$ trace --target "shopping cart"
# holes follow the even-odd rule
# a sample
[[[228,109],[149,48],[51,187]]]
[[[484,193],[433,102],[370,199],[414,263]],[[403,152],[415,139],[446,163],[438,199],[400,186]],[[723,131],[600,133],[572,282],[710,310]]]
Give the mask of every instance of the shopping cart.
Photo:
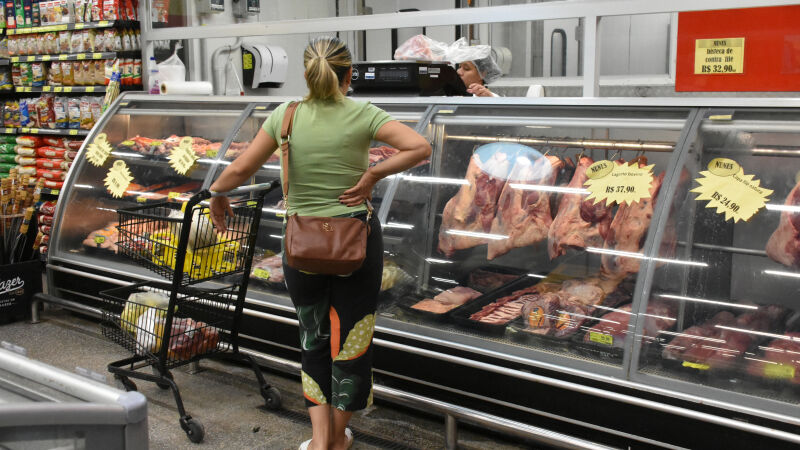
[[[128,391],[137,389],[130,377],[153,382],[163,389],[171,389],[180,415],[180,425],[192,442],[202,442],[205,430],[200,422],[186,413],[178,388],[169,370],[205,358],[225,357],[249,364],[255,373],[267,408],[274,409],[281,405],[280,392],[267,383],[259,367],[252,358],[239,352],[238,335],[264,196],[279,185],[278,180],[269,183],[246,186],[224,194],[230,196],[233,215],[227,219],[227,233],[217,233],[208,216],[208,199],[216,195],[204,190],[183,204],[170,201],[119,210],[119,253],[164,277],[167,281],[148,281],[103,291],[103,314],[102,329],[103,335],[130,351],[134,356],[108,364],[108,369]],[[140,369],[151,367],[149,373]]]

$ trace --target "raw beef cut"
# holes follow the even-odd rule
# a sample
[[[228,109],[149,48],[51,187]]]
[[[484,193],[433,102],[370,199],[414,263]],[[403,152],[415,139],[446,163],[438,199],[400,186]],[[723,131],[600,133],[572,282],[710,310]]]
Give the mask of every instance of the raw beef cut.
[[[574,192],[564,194],[560,200],[557,213],[548,233],[548,248],[550,259],[566,254],[567,248],[574,247],[581,248],[602,246],[612,220],[611,208],[606,206],[605,201],[593,205],[593,200],[585,201],[586,194]],[[567,187],[574,189],[584,189],[584,184],[587,180],[586,171],[594,162],[591,158],[585,156],[580,158],[575,169],[572,179]]]
[[[772,259],[787,266],[794,267],[800,267],[800,209],[793,211],[782,211],[780,221],[778,227],[771,236],[767,244],[766,249],[767,255]],[[800,181],[792,190],[789,194],[785,202],[786,206],[794,208],[800,208],[800,183]]]
[[[641,250],[649,228],[657,198],[665,173],[663,172],[658,176],[654,177],[650,189],[651,197],[631,204],[624,204],[620,205],[613,219],[603,249],[625,252],[637,253]],[[638,272],[641,258],[612,254],[602,254],[602,266],[604,273],[614,276],[619,276],[623,277]],[[640,168],[647,164],[639,161]]]
[[[522,289],[513,292],[509,295],[498,299],[484,307],[470,316],[470,320],[478,321],[486,323],[499,324],[505,324],[520,316],[522,309],[528,300],[533,300],[527,294],[540,294],[559,290],[560,285],[553,283],[538,283],[538,284]]]
[[[468,286],[474,289],[485,293],[490,291],[519,278],[519,275],[499,273],[488,270],[477,269],[469,274]]]
[[[629,328],[629,323],[632,316],[631,310],[632,305],[628,304],[612,310],[599,318],[597,323],[588,329],[583,339],[587,343],[592,342],[592,333],[598,333],[612,337],[610,346],[614,348],[623,348],[626,335],[634,330]],[[644,320],[642,334],[644,343],[652,342],[661,331],[671,329],[676,323],[675,315],[676,311],[675,304],[657,301],[651,301],[646,309],[646,313],[639,316],[639,320]]]
[[[723,311],[718,313],[709,320],[702,324],[693,326],[680,333],[666,345],[662,353],[662,358],[673,360],[679,360],[688,351],[695,347],[708,344],[714,345],[720,340],[710,337],[720,331],[715,325],[724,325],[729,326],[735,323],[736,318],[731,312]]]
[[[480,156],[476,153],[472,157],[465,177],[468,184],[461,187],[457,194],[449,200],[444,209],[439,234],[438,250],[447,256],[451,255],[457,250],[469,248],[486,243],[486,238],[453,234],[447,232],[453,230],[482,233],[489,233],[496,211],[498,199],[505,184],[510,164],[508,156],[503,151],[496,151],[485,163],[481,162]]]
[[[488,259],[491,260],[513,249],[534,244],[546,238],[552,221],[549,199],[550,195],[547,191],[526,190],[511,186],[517,184],[536,186],[552,186],[564,163],[560,158],[553,156],[540,157],[534,162],[525,156],[518,157],[499,198],[497,212],[491,227],[491,234],[509,236],[505,239],[491,240],[488,244]]]
[[[482,293],[466,287],[458,286],[441,292],[432,299],[425,299],[413,305],[412,308],[435,313],[443,313],[455,308],[475,298],[479,297]]]

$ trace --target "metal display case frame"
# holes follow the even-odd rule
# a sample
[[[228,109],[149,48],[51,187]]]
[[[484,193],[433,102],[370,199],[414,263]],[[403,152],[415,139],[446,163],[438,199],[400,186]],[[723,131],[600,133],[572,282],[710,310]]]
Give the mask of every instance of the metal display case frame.
[[[448,336],[447,332],[422,334],[418,326],[378,316],[375,343],[380,350],[439,367],[455,364],[473,371],[518,381],[522,387],[535,385],[648,411],[747,434],[756,434],[779,442],[800,444],[800,420],[797,405],[642,373],[639,366],[640,347],[633,337],[626,340],[623,364],[613,366],[526,350],[520,354],[503,350],[507,347],[487,345],[485,339]],[[396,105],[417,109],[403,117],[416,122],[418,131],[427,130],[434,145],[431,166],[435,168],[441,156],[436,153],[445,137],[435,124],[458,119],[443,118],[441,113],[462,107],[495,108],[514,107],[546,110],[550,108],[605,108],[621,110],[628,108],[684,111],[685,119],[677,120],[638,118],[639,125],[680,132],[668,161],[661,195],[672,198],[679,184],[678,170],[688,157],[690,147],[695,144],[702,121],[717,110],[754,109],[800,110],[800,99],[771,99],[579,98],[393,98],[363,97],[379,106]],[[244,122],[256,112],[265,114],[280,103],[295,98],[158,96],[124,93],[103,117],[85,142],[90,142],[116,114],[130,112],[126,107],[133,102],[146,103],[151,110],[158,110],[161,104],[197,103],[197,109],[174,111],[175,114],[214,116],[214,103],[242,105],[234,128],[224,141],[221,156]],[[107,286],[154,279],[150,275],[132,268],[128,271],[77,260],[71,254],[58,251],[59,227],[67,206],[58,203],[47,266],[49,292],[60,295],[59,276],[75,276]],[[608,435],[631,442],[666,443],[663,439],[592,424],[586,420],[514,405],[492,392],[465,392],[464,388],[445,385],[382,367],[380,358],[376,363],[376,373],[427,389],[438,389],[498,408],[505,408],[558,421],[570,420],[588,429],[602,428]],[[643,258],[633,293],[632,311],[639,311],[650,294],[661,241],[670,211],[665,207],[656,207],[642,252]],[[288,296],[250,289],[244,315],[253,322],[283,326],[282,331],[298,327]],[[279,336],[281,329],[265,336],[243,331],[244,347],[252,346],[253,353],[264,352],[264,361],[274,361],[276,357],[292,359],[296,348],[291,338]],[[400,188],[400,176],[389,179],[378,214],[384,224],[390,211],[393,197]],[[590,127],[633,127],[629,119],[610,119],[591,122]],[[79,165],[68,174],[63,191],[68,194],[80,171]],[[798,124],[765,124],[773,130],[800,131]],[[481,125],[507,125],[509,118],[483,119]],[[526,124],[539,121],[555,124],[559,119],[543,117],[539,119],[518,119]],[[93,306],[72,300],[73,308],[90,310]],[[209,186],[216,172],[210,169],[204,180],[204,187]],[[636,336],[642,334],[642,321],[636,321]],[[84,161],[85,144],[76,161]],[[288,364],[277,364],[283,368],[295,366]],[[737,420],[738,415],[753,419]]]

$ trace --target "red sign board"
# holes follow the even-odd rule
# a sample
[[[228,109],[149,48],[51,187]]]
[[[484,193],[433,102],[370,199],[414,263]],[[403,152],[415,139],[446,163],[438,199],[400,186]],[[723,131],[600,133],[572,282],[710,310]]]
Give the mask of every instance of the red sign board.
[[[676,91],[800,91],[800,6],[782,6],[757,8],[691,12],[679,13],[676,70]]]

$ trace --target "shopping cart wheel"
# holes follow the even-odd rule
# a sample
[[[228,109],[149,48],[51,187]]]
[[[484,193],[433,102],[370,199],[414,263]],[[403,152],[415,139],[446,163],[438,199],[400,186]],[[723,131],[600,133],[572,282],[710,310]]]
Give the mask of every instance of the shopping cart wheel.
[[[129,392],[133,391],[137,391],[137,387],[135,383],[131,380],[128,377],[119,375],[115,375],[115,380],[117,380],[117,382],[121,384],[124,389]]]
[[[276,409],[280,408],[282,401],[280,392],[277,388],[264,384],[261,388],[261,394],[265,401],[265,404],[268,409]]]
[[[199,443],[203,441],[204,435],[204,428],[202,424],[197,420],[188,416],[187,418],[181,418],[180,421],[181,426],[185,432],[190,441],[194,443]]]

